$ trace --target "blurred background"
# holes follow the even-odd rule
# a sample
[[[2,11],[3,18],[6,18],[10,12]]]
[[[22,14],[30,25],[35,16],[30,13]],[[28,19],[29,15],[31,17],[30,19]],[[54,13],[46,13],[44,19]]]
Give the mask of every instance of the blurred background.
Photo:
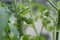
[[[50,15],[54,19],[55,22],[57,20],[57,11],[48,3],[47,0],[32,0],[32,1],[31,0],[16,0],[17,6],[19,6],[19,4],[21,9],[20,10],[23,10],[27,8],[30,8],[30,11],[26,11],[25,13],[26,13],[26,15],[22,15],[26,17],[29,18],[31,17],[34,18],[35,21],[34,24],[36,29],[37,30],[38,34],[43,35],[45,37],[46,40],[53,40],[53,36],[56,36],[56,35],[54,35],[54,33],[53,32],[55,31],[53,30],[55,28],[55,25],[53,21],[51,18],[49,18],[49,16],[44,16],[46,11],[48,11],[48,15]],[[7,3],[7,4],[10,10],[13,12],[13,13],[11,17],[10,20],[12,24],[14,24],[16,20],[16,18],[14,17],[15,9],[14,9],[14,6],[12,0],[0,0],[1,2]],[[28,34],[28,35],[36,36],[36,34],[35,32],[31,25],[29,25],[24,22],[24,27],[26,28],[24,29],[24,34]],[[60,1],[60,0],[51,0],[57,6],[57,2]],[[48,23],[43,24],[46,20],[44,18],[47,18]],[[60,34],[59,34],[59,40],[60,40]],[[31,1],[30,3],[29,1]],[[32,13],[32,15],[30,13]],[[44,17],[42,18],[42,17]],[[44,21],[42,22],[42,21]]]

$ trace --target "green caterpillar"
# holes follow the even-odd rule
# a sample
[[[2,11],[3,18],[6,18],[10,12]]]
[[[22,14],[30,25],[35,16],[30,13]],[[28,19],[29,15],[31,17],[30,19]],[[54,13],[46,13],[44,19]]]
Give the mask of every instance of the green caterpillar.
[[[22,32],[24,32],[23,29],[23,21],[22,16],[17,16],[17,28],[19,32],[21,38],[21,35],[22,37],[24,33]]]
[[[24,21],[28,24],[32,24],[33,22],[34,21],[30,18],[27,19],[27,18],[20,15],[20,17],[18,14],[17,19],[17,28],[19,32],[20,36],[20,37],[24,35],[24,28],[23,24],[24,26],[23,21]]]

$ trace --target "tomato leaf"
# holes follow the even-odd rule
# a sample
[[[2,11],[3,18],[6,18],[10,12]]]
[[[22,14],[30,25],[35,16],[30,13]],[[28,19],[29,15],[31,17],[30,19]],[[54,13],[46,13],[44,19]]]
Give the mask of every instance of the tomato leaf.
[[[17,38],[19,38],[19,34],[17,28],[12,24],[10,23],[8,24],[11,31]]]
[[[9,14],[8,13],[10,12],[8,8],[4,6],[3,7],[1,3],[0,5],[0,34],[3,34],[1,33],[5,30],[4,29],[8,22]]]

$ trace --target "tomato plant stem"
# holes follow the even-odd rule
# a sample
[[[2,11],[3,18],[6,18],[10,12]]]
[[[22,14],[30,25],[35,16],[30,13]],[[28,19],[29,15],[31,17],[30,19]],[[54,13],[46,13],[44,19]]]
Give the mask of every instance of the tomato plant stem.
[[[59,34],[59,32],[56,32],[56,40],[58,40]]]
[[[57,29],[56,36],[56,40],[58,40],[59,35],[60,25],[60,8],[58,11],[58,20]]]
[[[32,19],[32,11],[33,13],[32,7],[32,3],[31,5],[32,0],[29,0],[29,2],[30,12],[31,14],[30,15]],[[39,35],[35,27],[34,23],[32,24],[34,31],[35,31],[37,36],[39,36]],[[34,19],[33,18],[33,20],[34,20]]]
[[[17,4],[16,5],[16,0],[13,0],[14,5],[16,12],[15,17],[16,15],[17,21],[17,28],[19,32],[19,36],[20,38],[23,34],[23,22],[21,16],[19,14],[18,10],[16,6]]]
[[[18,13],[16,4],[16,0],[13,0],[14,7],[16,12],[15,17],[17,13]]]
[[[33,26],[33,28],[36,33],[37,36],[39,36],[39,35],[35,27],[34,23],[32,24]]]
[[[51,5],[52,6],[58,11],[58,8],[49,0],[47,0]]]

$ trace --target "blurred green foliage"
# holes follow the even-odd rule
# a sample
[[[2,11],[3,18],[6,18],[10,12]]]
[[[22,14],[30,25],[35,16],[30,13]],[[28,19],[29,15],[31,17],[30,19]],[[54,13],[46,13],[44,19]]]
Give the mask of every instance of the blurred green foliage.
[[[47,29],[48,31],[54,31],[55,25],[57,25],[55,22],[51,17],[54,17],[50,15],[51,14],[51,9],[49,7],[42,5],[43,4],[35,3],[35,2],[32,2],[32,0],[29,0],[29,3],[27,2],[27,4],[22,3],[22,1],[20,0],[21,3],[18,4],[19,3],[13,2],[14,3],[13,5],[15,6],[12,8],[10,7],[11,5],[8,4],[7,6],[7,5],[1,2],[0,2],[0,40],[21,40],[22,39],[22,40],[29,40],[30,39],[30,40],[46,40],[44,36],[40,36],[40,34],[39,35],[36,29],[34,24],[35,20],[40,19],[42,20],[43,28]],[[24,31],[23,31],[24,27],[23,27],[24,26],[23,22],[25,21],[27,24],[32,24],[34,27],[33,28],[34,28],[34,31],[36,32],[37,36],[26,35],[26,34],[24,34]],[[14,15],[14,17],[16,17],[16,21],[14,22],[14,24],[10,22],[9,18],[11,17],[11,15]],[[60,1],[57,2],[57,7],[58,7],[58,9],[60,9]],[[32,14],[30,15],[31,17],[30,18],[27,18],[26,16],[29,13]],[[36,6],[37,7],[37,10],[36,11],[32,9]],[[53,25],[48,26],[51,23],[52,20],[54,24]],[[12,10],[14,10],[15,12],[12,12],[10,11],[12,9]],[[60,18],[60,14],[59,14],[59,18]],[[22,36],[19,35],[22,34]],[[52,12],[54,12],[53,10]],[[38,11],[39,13],[37,13]],[[32,17],[31,15],[33,15]],[[23,32],[23,35],[22,32]],[[30,6],[32,6],[30,7]],[[13,13],[15,13],[13,14]],[[16,26],[18,26],[16,27]],[[16,3],[16,4],[15,3]],[[14,4],[15,4],[15,5]],[[27,8],[26,8],[27,7]],[[11,9],[10,8],[11,8]],[[38,14],[38,15],[37,15]],[[51,16],[51,17],[50,17]],[[56,18],[57,19],[57,18]],[[60,22],[60,21],[59,22]],[[22,29],[23,28],[23,29]],[[48,28],[48,29],[47,28]]]

